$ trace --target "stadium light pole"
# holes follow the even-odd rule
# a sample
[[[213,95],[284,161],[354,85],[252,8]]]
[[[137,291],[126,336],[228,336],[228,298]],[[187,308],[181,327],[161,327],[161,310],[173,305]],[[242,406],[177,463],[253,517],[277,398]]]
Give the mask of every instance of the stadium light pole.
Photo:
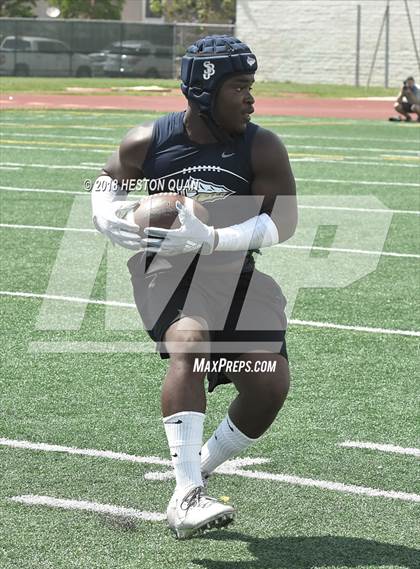
[[[388,88],[389,86],[389,46],[390,24],[390,5],[389,0],[387,2],[385,17],[385,71],[385,87]]]
[[[357,19],[356,42],[356,53],[355,76],[355,86],[358,87],[360,86],[360,54],[361,32],[361,6],[359,3],[357,6]]]

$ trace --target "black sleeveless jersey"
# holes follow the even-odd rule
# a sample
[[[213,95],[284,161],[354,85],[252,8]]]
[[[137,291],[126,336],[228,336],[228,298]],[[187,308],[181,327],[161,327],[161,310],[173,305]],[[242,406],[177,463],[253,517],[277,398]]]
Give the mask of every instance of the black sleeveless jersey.
[[[197,144],[189,139],[184,126],[184,112],[168,114],[157,120],[154,125],[151,143],[142,167],[149,195],[164,192],[174,192],[200,201],[208,209],[210,216],[209,224],[217,228],[225,227],[239,223],[260,213],[261,198],[252,197],[251,188],[253,177],[251,162],[251,153],[252,141],[259,127],[249,122],[244,133],[235,137],[229,144],[218,142],[206,144]],[[216,252],[210,256],[213,262],[226,264],[244,256],[237,252]]]

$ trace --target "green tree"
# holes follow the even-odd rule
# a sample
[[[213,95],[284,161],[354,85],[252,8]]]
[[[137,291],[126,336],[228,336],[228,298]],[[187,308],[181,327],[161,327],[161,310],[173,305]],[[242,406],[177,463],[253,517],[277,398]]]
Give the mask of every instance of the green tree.
[[[122,10],[125,0],[50,0],[50,4],[59,8],[61,12],[61,18],[100,19],[116,20],[120,19]]]
[[[0,17],[35,17],[33,10],[36,4],[36,0],[0,0]]]
[[[233,23],[235,20],[236,0],[150,0],[150,7],[153,13],[157,16],[164,16],[166,21],[171,22],[177,21],[182,22],[217,23]]]

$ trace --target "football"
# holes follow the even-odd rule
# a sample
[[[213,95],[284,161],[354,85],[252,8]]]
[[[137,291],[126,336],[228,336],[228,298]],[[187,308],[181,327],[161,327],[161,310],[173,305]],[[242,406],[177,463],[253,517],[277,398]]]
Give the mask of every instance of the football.
[[[178,211],[176,207],[176,202],[181,202],[185,207],[191,211],[204,223],[208,223],[209,219],[209,215],[207,209],[197,201],[190,198],[173,193],[162,193],[152,195],[142,198],[140,204],[133,212],[132,221],[139,226],[139,234],[144,237],[144,229],[147,227],[157,227],[167,229],[176,229],[180,227],[180,222],[178,218]]]

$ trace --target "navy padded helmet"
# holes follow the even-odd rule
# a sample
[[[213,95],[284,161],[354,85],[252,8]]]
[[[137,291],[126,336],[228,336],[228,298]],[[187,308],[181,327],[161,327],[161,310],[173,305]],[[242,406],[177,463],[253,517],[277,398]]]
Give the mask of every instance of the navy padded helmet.
[[[197,103],[201,112],[210,116],[214,97],[222,79],[233,74],[254,73],[257,69],[257,59],[248,46],[235,37],[224,35],[211,35],[199,40],[189,47],[185,55],[182,59],[181,74],[181,90],[188,100]]]

